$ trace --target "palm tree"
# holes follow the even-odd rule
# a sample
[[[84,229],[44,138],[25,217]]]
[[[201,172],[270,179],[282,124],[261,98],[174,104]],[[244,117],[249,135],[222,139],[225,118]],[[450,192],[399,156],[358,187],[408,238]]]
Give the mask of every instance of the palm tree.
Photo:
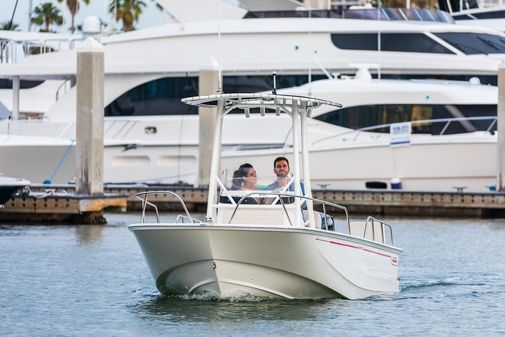
[[[19,26],[18,24],[14,23],[11,21],[8,21],[0,23],[0,30],[9,30],[14,31],[18,30]]]
[[[46,29],[41,29],[41,31],[50,32],[50,28],[51,24],[62,25],[64,21],[59,9],[49,2],[41,4],[34,9],[33,13],[32,22],[37,25],[41,26],[44,25]]]
[[[61,2],[66,1],[66,3],[71,15],[71,25],[70,29],[71,33],[74,33],[76,29],[75,24],[75,16],[79,10],[80,8],[80,0],[58,0],[58,3],[63,3]],[[90,0],[82,0],[82,2],[84,2],[87,6],[90,2]]]
[[[137,22],[141,13],[142,13],[142,8],[146,6],[145,2],[141,0],[111,0],[109,4],[109,13],[115,14],[115,21],[121,20],[125,31],[130,31],[135,29],[134,22]]]

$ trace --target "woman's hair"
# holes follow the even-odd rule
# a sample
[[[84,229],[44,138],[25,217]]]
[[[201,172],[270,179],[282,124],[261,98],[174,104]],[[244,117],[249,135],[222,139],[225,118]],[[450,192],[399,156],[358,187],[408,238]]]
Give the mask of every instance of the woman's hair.
[[[240,165],[238,169],[234,171],[233,175],[232,182],[231,190],[239,190],[243,187],[244,183],[244,177],[248,176],[249,170],[253,167],[252,165],[248,163],[243,163],[245,164]]]

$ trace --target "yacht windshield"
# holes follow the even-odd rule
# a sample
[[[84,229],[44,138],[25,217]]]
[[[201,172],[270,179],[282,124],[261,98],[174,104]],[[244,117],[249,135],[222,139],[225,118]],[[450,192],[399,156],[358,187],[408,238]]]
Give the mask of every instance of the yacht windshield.
[[[498,54],[505,53],[505,37],[490,34],[480,33],[456,32],[447,32],[445,33],[435,33],[436,36],[442,39],[456,48],[469,55],[478,54]]]

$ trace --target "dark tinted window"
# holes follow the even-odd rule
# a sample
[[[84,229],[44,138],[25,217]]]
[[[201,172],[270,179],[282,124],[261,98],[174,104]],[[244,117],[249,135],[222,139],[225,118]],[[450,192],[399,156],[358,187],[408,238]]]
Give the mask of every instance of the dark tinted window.
[[[484,116],[496,116],[497,110],[497,105],[420,105],[398,104],[392,104],[390,105],[378,105],[356,106],[333,111],[316,117],[316,119],[329,123],[354,129],[358,129],[377,125],[418,120],[439,119],[444,118]],[[481,130],[486,130],[492,122],[491,120],[486,120],[482,121],[468,121],[464,123],[458,122],[452,122],[445,132],[445,134],[450,134]],[[426,123],[421,125],[413,125],[413,133],[422,133],[439,134],[446,123]],[[389,128],[385,128],[380,130],[374,130],[377,132],[389,132]],[[493,130],[496,130],[496,125]]]
[[[384,72],[381,76],[382,79],[418,79],[441,80],[464,81],[469,81],[472,77],[476,77],[480,79],[481,84],[490,85],[497,85],[497,75],[459,75],[437,74],[384,74]],[[372,73],[373,78],[377,78],[377,74]]]
[[[501,10],[501,11],[496,10],[498,11],[483,12],[479,13],[472,13],[472,15],[478,19],[501,19],[505,18],[505,11]]]
[[[380,33],[381,51],[406,52],[433,53],[444,53],[451,54],[453,53],[432,39],[425,35],[420,33]],[[332,34],[331,38],[335,46],[342,49],[371,50],[378,50],[378,34],[374,33],[364,33],[362,34]]]
[[[198,96],[198,77],[180,77],[176,78],[164,78],[145,83],[134,88],[119,97],[105,108],[105,116],[133,116],[156,115],[173,115],[196,114],[198,110],[194,107],[181,102],[182,97]]]
[[[475,19],[470,16],[466,14],[460,14],[458,15],[453,15],[453,19],[456,20],[472,20]]]
[[[505,53],[505,38],[497,35],[478,33],[456,32],[452,32],[450,33],[436,33],[435,35],[452,45],[466,54],[484,54]]]
[[[225,93],[239,93],[237,92],[249,93],[272,90],[273,86],[273,77],[270,75],[256,75],[252,76],[225,76],[223,80],[223,89]],[[287,88],[302,85],[308,82],[308,75],[304,74],[304,75],[277,75],[276,85],[277,89]],[[324,75],[317,74],[312,76],[313,81],[328,78]]]
[[[29,80],[20,80],[20,89],[27,89],[35,87],[39,85],[45,81]],[[12,80],[8,79],[0,79],[0,89],[12,89],[13,85],[12,84]]]

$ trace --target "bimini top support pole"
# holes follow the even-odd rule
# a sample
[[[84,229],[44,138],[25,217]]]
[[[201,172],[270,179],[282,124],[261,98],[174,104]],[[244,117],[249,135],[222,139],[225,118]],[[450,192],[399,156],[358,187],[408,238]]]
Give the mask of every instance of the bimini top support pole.
[[[217,102],[217,116],[216,120],[214,138],[211,168],[209,186],[206,220],[208,223],[215,221],[216,217],[215,216],[216,210],[214,206],[217,202],[217,186],[218,188],[217,179],[219,170],[220,162],[222,131],[221,133],[222,128],[224,112],[224,100],[222,99]]]

